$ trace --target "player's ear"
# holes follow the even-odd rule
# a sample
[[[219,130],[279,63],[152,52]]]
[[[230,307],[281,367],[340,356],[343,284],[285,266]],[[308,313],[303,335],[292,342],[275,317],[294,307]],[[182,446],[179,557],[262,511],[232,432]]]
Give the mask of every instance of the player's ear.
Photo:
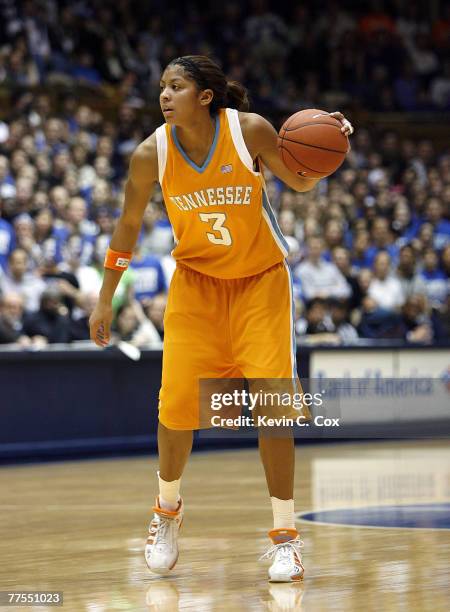
[[[199,99],[201,104],[205,106],[211,103],[214,95],[213,91],[210,89],[205,89],[200,92],[200,96]]]

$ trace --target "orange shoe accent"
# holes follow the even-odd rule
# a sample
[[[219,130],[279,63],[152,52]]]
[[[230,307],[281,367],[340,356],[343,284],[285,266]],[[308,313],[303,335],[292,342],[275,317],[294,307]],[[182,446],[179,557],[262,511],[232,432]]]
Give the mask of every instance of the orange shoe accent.
[[[162,516],[165,516],[169,518],[173,518],[177,516],[179,514],[179,510],[182,502],[181,497],[178,503],[178,507],[177,510],[173,511],[162,509],[159,505],[159,496],[157,496],[155,502],[155,506],[152,507],[152,511]]]
[[[299,532],[295,529],[289,528],[280,528],[278,529],[274,529],[268,532],[268,534],[273,543],[274,544],[278,544],[286,542],[293,540],[299,536]]]

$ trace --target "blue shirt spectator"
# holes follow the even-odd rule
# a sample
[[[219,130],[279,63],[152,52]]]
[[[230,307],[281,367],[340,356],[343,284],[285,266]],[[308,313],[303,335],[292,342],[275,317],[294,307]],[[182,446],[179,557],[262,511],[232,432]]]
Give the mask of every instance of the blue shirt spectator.
[[[441,201],[439,198],[433,197],[428,200],[426,208],[426,218],[422,220],[425,222],[430,222],[434,228],[434,247],[439,250],[443,249],[446,244],[450,242],[450,221],[443,218],[443,206]]]
[[[0,265],[3,270],[6,270],[8,262],[8,257],[15,247],[15,236],[14,231],[10,223],[5,220],[0,218]]]
[[[375,259],[380,252],[385,251],[389,254],[392,264],[396,265],[399,254],[399,246],[394,242],[393,237],[390,231],[388,219],[382,217],[376,217],[373,223],[371,234],[373,243],[364,254],[371,268],[374,266]]]
[[[159,259],[152,255],[146,255],[142,257],[138,254],[133,258],[130,266],[135,274],[135,281],[134,286],[136,299],[140,302],[145,304],[147,302],[157,294],[166,290],[165,276]]]
[[[438,266],[438,258],[436,252],[431,249],[427,249],[424,254],[424,268],[421,273],[420,276],[425,283],[427,296],[431,306],[439,309],[445,304],[449,290],[449,280],[446,274]]]

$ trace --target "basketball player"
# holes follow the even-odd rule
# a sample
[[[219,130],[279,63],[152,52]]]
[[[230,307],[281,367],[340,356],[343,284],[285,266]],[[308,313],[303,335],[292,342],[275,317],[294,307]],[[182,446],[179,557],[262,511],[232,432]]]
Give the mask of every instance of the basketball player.
[[[183,501],[180,495],[180,480],[192,447],[193,431],[199,428],[199,379],[242,378],[296,378],[295,343],[293,332],[291,278],[285,260],[288,250],[265,193],[261,162],[290,187],[301,192],[311,190],[317,181],[292,174],[283,164],[277,150],[277,133],[270,123],[257,114],[249,113],[246,91],[239,83],[227,81],[222,71],[211,59],[201,56],[186,56],[173,60],[165,69],[160,82],[160,103],[165,123],[137,147],[131,159],[123,210],[112,238],[105,262],[105,274],[97,305],[90,319],[91,339],[100,346],[108,345],[112,315],[111,301],[123,271],[127,268],[140,231],[143,215],[156,182],[160,183],[176,242],[173,253],[177,266],[170,286],[165,317],[162,383],[159,400],[159,494],[156,499],[145,555],[150,571],[167,575],[178,559],[178,533],[183,517]],[[294,437],[259,436],[259,447],[272,504],[274,524],[269,534],[272,544],[265,557],[273,559],[268,578],[282,583],[302,579],[301,543],[294,521],[293,483],[294,479]],[[342,132],[351,135],[353,128],[340,112],[331,114],[342,122]]]

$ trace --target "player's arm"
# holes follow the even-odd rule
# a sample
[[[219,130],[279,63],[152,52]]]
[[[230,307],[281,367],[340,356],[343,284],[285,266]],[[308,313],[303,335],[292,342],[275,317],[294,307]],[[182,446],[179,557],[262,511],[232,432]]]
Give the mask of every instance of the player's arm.
[[[156,141],[156,135],[154,134],[137,147],[131,158],[128,177],[125,188],[125,197],[123,209],[116,226],[110,242],[110,249],[119,253],[132,253],[136,244],[142,224],[144,212],[153,192],[155,184],[158,180],[158,167]],[[103,281],[97,304],[90,318],[90,337],[98,346],[105,346],[109,341],[112,318],[112,299],[124,270],[105,268]]]
[[[311,190],[317,183],[319,179],[309,179],[298,176],[289,170],[284,164],[280,156],[277,146],[277,139],[278,135],[271,123],[261,116],[254,113],[239,113],[244,140],[249,151],[254,161],[258,156],[272,173],[293,189],[299,192],[303,192]]]

